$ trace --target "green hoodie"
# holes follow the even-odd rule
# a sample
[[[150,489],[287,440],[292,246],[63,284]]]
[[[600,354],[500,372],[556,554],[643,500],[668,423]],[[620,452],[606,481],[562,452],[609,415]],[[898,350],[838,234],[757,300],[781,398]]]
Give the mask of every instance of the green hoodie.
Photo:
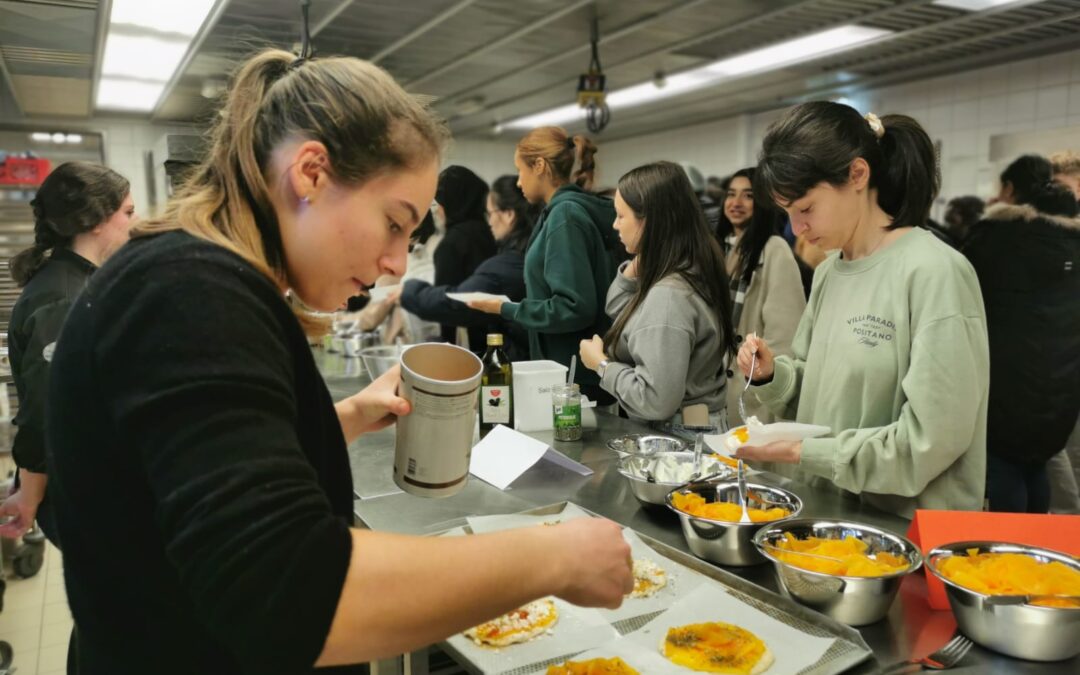
[[[565,185],[558,190],[545,208],[533,233],[525,256],[524,273],[526,297],[521,303],[503,303],[501,317],[515,321],[528,329],[531,359],[550,359],[568,367],[572,356],[578,354],[580,341],[605,332],[611,324],[604,311],[607,291],[615,275],[615,266],[611,251],[618,244],[613,227],[615,213],[612,201],[589,194],[575,185]],[[579,367],[574,381],[582,385],[597,385],[600,379],[593,371]]]

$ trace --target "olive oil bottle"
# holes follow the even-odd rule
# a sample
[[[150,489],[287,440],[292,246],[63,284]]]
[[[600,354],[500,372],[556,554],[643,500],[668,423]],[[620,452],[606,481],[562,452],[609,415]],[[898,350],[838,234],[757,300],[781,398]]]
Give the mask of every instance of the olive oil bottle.
[[[512,364],[503,350],[504,339],[502,334],[488,334],[487,339],[487,350],[482,360],[483,366],[481,381],[479,407],[479,425],[481,436],[485,435],[499,424],[513,428]]]

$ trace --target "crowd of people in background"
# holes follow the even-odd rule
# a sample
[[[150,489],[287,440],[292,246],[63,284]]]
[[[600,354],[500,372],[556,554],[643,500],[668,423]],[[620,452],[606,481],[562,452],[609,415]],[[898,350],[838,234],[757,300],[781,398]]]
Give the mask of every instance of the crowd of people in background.
[[[995,198],[955,197],[940,224],[930,218],[941,184],[933,143],[916,119],[865,114],[837,102],[809,102],[789,110],[765,136],[757,163],[720,180],[668,160],[643,163],[605,190],[595,184],[598,148],[592,139],[547,126],[526,133],[507,162],[516,170],[488,185],[466,166],[438,168],[447,133],[442,123],[381,70],[352,58],[295,62],[289,53],[269,51],[250,60],[238,74],[214,132],[210,155],[162,217],[141,225],[126,246],[133,208],[126,180],[100,166],[65,163],[43,183],[34,204],[36,244],[13,263],[13,275],[25,288],[11,320],[11,361],[21,402],[15,446],[21,487],[0,506],[3,534],[18,536],[37,518],[64,550],[83,672],[131,672],[155,663],[201,673],[209,663],[267,667],[265,644],[290,642],[294,668],[355,662],[406,651],[547,593],[592,605],[617,605],[629,582],[628,552],[616,527],[598,523],[562,525],[545,534],[420,540],[346,529],[353,506],[344,444],[409,412],[391,372],[351,399],[332,404],[307,347],[318,317],[284,302],[287,288],[309,309],[331,311],[375,285],[397,287],[379,302],[350,301],[364,327],[392,341],[445,340],[481,353],[487,332],[504,333],[513,359],[581,360],[574,381],[588,399],[669,433],[688,434],[690,411],[721,431],[745,422],[736,400],[748,384],[746,417],[827,425],[828,437],[742,448],[736,456],[805,481],[846,491],[886,511],[910,517],[916,508],[1080,513],[1067,444],[1080,412],[1080,156],[1021,156],[1003,171]],[[386,608],[404,582],[431,603],[425,626]],[[112,552],[121,545],[146,578],[138,586],[116,573]],[[575,583],[560,586],[541,572],[550,567]],[[267,592],[265,604],[250,603],[247,585]],[[162,655],[184,654],[178,665],[161,664]],[[486,293],[463,304],[450,295]]]
[[[593,186],[597,149],[592,140],[547,126],[522,138],[514,157],[517,174],[498,177],[487,196],[486,218],[499,252],[479,263],[456,250],[449,265],[476,269],[467,279],[442,284],[413,279],[383,303],[442,324],[442,338],[484,352],[483,332],[505,333],[513,359],[582,360],[577,380],[588,397],[666,432],[684,433],[683,409],[704,404],[710,425],[723,430],[742,422],[737,403],[747,379],[734,353],[749,344],[765,364],[779,363],[782,382],[748,388],[745,411],[763,423],[788,419],[829,425],[837,434],[829,449],[808,441],[793,458],[778,448],[750,455],[772,469],[827,481],[893,511],[909,514],[917,506],[997,510],[1080,512],[1076,485],[1080,459],[1065,452],[1080,410],[1080,317],[1076,265],[1079,239],[1080,155],[1020,156],[1001,173],[994,197],[959,196],[947,201],[942,224],[930,217],[940,184],[932,145],[917,121],[900,116],[863,118],[843,104],[815,103],[797,107],[766,137],[759,165],[707,180],[693,165],[654,162],[628,172],[613,189]],[[440,176],[439,191],[451,205],[464,194],[459,177],[468,175],[475,203],[480,179],[463,167],[450,167]],[[487,250],[487,232],[474,225],[457,233],[473,253]],[[482,300],[467,305],[446,297],[457,290],[508,296],[509,302]],[[846,125],[848,136],[829,135],[829,124]],[[807,196],[827,185],[827,201]],[[434,213],[446,212],[437,195]]]

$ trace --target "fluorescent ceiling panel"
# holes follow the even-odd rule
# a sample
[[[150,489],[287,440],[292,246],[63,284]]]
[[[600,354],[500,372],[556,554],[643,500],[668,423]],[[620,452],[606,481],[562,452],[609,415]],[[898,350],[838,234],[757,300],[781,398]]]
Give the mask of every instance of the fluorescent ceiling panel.
[[[186,41],[166,40],[155,37],[114,34],[109,36],[105,48],[102,69],[102,76],[115,78],[122,77],[158,82],[167,82],[182,60],[190,43]]]
[[[612,110],[628,108],[676,96],[738,78],[777,69],[828,54],[840,52],[888,35],[891,31],[854,25],[845,25],[720,60],[713,63],[667,77],[663,87],[650,81],[610,92],[606,100]],[[563,124],[585,118],[584,110],[575,104],[567,104],[553,109],[511,120],[500,125],[501,128],[529,129],[541,126]]]
[[[145,82],[134,80],[108,78],[103,76],[99,81],[97,95],[97,107],[102,109],[130,111],[151,111],[164,90],[165,82]]]
[[[219,0],[113,0],[101,69],[95,106],[100,109],[150,112],[154,110],[168,82],[172,80],[196,36]]]
[[[129,25],[166,33],[177,33],[191,37],[197,34],[216,0],[113,0],[110,21],[112,25]]]
[[[975,12],[984,10],[1003,5],[1012,4],[1030,4],[1034,1],[1039,0],[934,0],[933,4],[943,6]]]

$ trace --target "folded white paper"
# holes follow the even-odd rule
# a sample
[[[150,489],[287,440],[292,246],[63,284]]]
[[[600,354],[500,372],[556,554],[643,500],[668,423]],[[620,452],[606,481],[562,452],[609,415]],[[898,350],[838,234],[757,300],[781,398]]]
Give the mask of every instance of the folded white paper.
[[[587,467],[569,458],[540,441],[499,424],[482,440],[473,447],[470,463],[470,473],[480,479],[502,490],[507,489],[512,483],[540,460],[544,459],[584,476],[592,475],[593,471]]]
[[[498,295],[480,292],[467,292],[463,293],[446,293],[448,298],[464,303],[476,300],[499,300],[505,303],[511,302],[510,298],[505,295]]]

